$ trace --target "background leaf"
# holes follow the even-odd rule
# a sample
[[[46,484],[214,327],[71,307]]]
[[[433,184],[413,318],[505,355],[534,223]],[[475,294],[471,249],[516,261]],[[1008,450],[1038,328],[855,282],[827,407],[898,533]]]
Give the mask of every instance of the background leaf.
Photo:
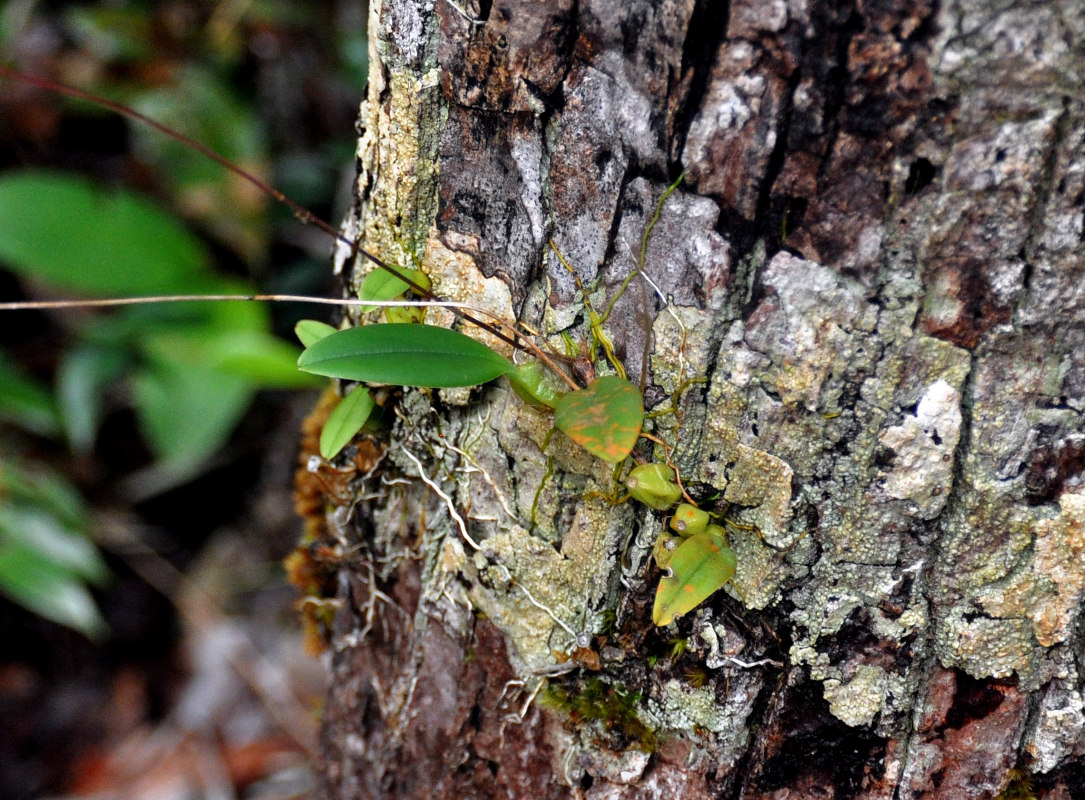
[[[101,295],[135,295],[209,290],[213,280],[208,270],[209,260],[205,247],[174,218],[133,192],[105,188],[83,178],[52,171],[30,170],[0,174],[0,258],[12,271],[68,288]]]
[[[103,399],[107,388],[121,375],[127,362],[127,355],[118,347],[86,342],[63,354],[59,363],[56,376],[56,396],[68,442],[76,453],[87,453],[92,449],[104,411]]]
[[[132,380],[138,416],[142,431],[158,456],[165,461],[173,462],[170,471],[179,476],[192,474],[199,464],[220,446],[248,406],[255,390],[249,382],[213,369],[203,369],[187,364],[162,361],[142,371]]]
[[[110,575],[94,544],[85,535],[87,516],[81,501],[73,488],[58,476],[41,469],[27,470],[17,465],[0,462],[0,591],[35,613],[94,637],[105,633],[105,624],[85,583],[103,584]]]
[[[0,419],[12,422],[32,432],[44,435],[52,435],[60,430],[60,422],[52,396],[43,385],[27,376],[0,351]]]
[[[330,377],[384,384],[439,388],[471,386],[487,382],[512,369],[511,363],[484,345],[466,335],[453,330],[434,326],[399,323],[371,325],[339,331],[321,340],[305,350],[298,361],[298,366],[305,371]]]

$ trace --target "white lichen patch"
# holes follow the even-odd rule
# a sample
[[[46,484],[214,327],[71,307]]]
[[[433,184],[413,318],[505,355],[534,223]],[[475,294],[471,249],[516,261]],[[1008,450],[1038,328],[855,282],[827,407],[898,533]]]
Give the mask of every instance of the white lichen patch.
[[[643,708],[649,725],[659,731],[681,731],[692,732],[695,728],[711,734],[714,740],[712,750],[717,763],[731,763],[741,757],[748,744],[749,728],[746,722],[754,708],[754,700],[762,686],[758,671],[736,668],[728,671],[726,678],[720,677],[698,688],[681,679],[672,678],[657,686]],[[700,756],[696,735],[687,738],[693,746],[686,763],[695,763]],[[720,681],[727,686],[726,698],[721,701],[719,695]]]
[[[557,624],[547,611],[531,602],[531,597],[572,628],[575,624],[574,610],[578,600],[565,594],[565,569],[562,557],[547,543],[530,535],[524,528],[513,527],[486,540],[476,562],[481,581],[472,585],[470,595],[473,604],[489,618],[506,636],[514,647],[514,652],[530,671],[541,670],[553,663],[553,649],[561,647],[563,643],[554,636]]]
[[[768,544],[778,547],[786,547],[792,542],[787,536],[787,526],[791,516],[790,498],[793,471],[787,463],[767,452],[739,443],[737,432],[732,423],[733,409],[729,407],[733,398],[724,378],[714,381],[709,393],[706,430],[700,451],[701,458],[694,479],[710,484],[723,491],[727,502],[743,507],[741,522],[755,526]]]
[[[476,565],[485,582],[472,585],[471,599],[509,639],[521,660],[532,670],[540,670],[554,663],[553,650],[568,647],[573,632],[595,632],[601,621],[589,616],[588,610],[601,608],[609,587],[610,562],[606,556],[615,549],[628,524],[627,514],[612,508],[604,498],[595,497],[578,503],[575,517],[564,535],[560,554],[550,543],[531,535],[522,527],[514,524],[482,542],[482,549],[476,556]]]
[[[911,502],[905,513],[925,519],[935,518],[944,507],[952,484],[954,453],[959,442],[962,418],[960,393],[944,380],[940,379],[928,386],[917,405],[915,414],[906,416],[901,424],[884,430],[878,438],[881,444],[895,453],[892,469],[882,475],[884,492],[890,497]]]
[[[682,729],[689,729],[698,726],[708,731],[716,733],[727,730],[731,717],[722,710],[716,698],[716,687],[711,683],[699,688],[692,687],[687,683],[672,679],[661,685],[661,704],[667,711],[668,722],[671,727]]]
[[[781,552],[764,545],[755,530],[732,529],[728,530],[728,544],[737,557],[736,573],[724,588],[730,594],[738,599],[748,608],[759,610],[765,608],[774,600],[781,585],[791,574],[781,562]]]
[[[823,684],[824,696],[830,707],[830,713],[852,728],[871,724],[885,702],[888,689],[888,676],[883,668],[873,665],[859,665],[850,680],[828,679]]]
[[[816,609],[817,617],[807,616],[801,622],[816,633],[818,637],[831,636],[839,632],[847,618],[858,608],[875,604],[878,599],[890,595],[898,583],[893,568],[853,564],[829,564],[821,561],[815,569],[814,596],[812,603],[804,603],[802,607]]]

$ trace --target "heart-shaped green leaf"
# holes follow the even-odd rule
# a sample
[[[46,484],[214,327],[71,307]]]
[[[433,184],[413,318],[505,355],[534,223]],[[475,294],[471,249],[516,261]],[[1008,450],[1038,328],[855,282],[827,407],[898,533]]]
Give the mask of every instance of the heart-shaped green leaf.
[[[384,384],[438,388],[465,387],[487,382],[514,368],[505,358],[472,338],[456,331],[435,326],[398,323],[372,325],[338,331],[316,342],[304,351],[297,363],[302,370],[330,377]]]
[[[728,548],[724,537],[708,532],[686,538],[672,553],[668,566],[669,573],[661,578],[656,594],[653,611],[653,621],[658,627],[668,625],[678,616],[694,609],[732,578],[736,570],[737,560],[733,551]]]
[[[322,430],[320,438],[320,452],[322,457],[329,460],[339,453],[346,444],[359,432],[370,416],[375,404],[370,391],[362,386],[358,386],[339,402],[329,415]]]
[[[617,376],[604,376],[593,381],[587,388],[568,393],[558,401],[555,410],[555,425],[578,444],[604,461],[616,463],[628,456],[640,435],[644,414],[641,393],[630,382]]]

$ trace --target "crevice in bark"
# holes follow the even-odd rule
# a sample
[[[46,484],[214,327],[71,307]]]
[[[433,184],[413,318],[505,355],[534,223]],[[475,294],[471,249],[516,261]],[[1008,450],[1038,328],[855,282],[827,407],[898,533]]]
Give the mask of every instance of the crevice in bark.
[[[703,102],[713,70],[705,66],[713,64],[727,37],[728,24],[731,8],[731,0],[699,0],[691,16],[682,50],[681,75],[692,74],[681,107],[674,116],[674,140],[667,157],[675,162],[684,148],[690,127]]]

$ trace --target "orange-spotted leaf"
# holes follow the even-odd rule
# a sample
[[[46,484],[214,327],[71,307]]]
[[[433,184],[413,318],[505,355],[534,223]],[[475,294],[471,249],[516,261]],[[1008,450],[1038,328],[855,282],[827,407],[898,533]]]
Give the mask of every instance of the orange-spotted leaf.
[[[555,425],[579,445],[604,461],[617,463],[629,455],[640,434],[644,415],[642,398],[639,390],[628,381],[616,376],[604,376],[593,381],[587,388],[568,393],[558,401],[555,410]]]
[[[686,539],[672,552],[668,566],[668,573],[661,578],[656,594],[653,611],[653,621],[658,626],[667,626],[677,617],[694,609],[732,578],[735,573],[737,562],[734,552],[728,548],[724,537],[706,532]]]

